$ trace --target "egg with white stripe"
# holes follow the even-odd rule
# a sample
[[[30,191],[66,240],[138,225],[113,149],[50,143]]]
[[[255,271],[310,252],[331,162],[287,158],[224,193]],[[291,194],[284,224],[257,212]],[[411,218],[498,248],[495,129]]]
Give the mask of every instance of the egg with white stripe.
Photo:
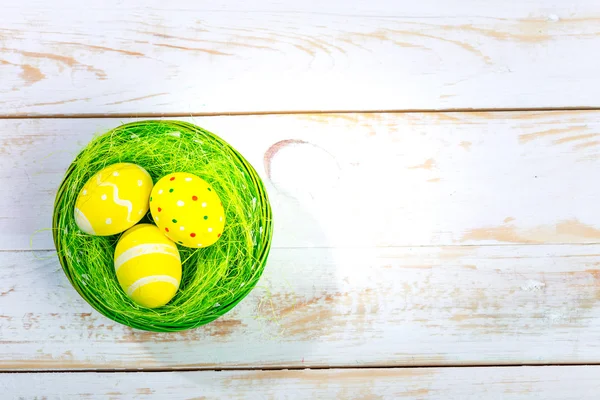
[[[123,234],[117,244],[114,257],[115,270],[118,281],[124,291],[133,301],[145,307],[154,308],[167,304],[176,294],[180,284],[182,272],[180,255],[176,245],[165,236],[156,226],[148,224],[139,224],[130,229]]]
[[[142,219],[149,209],[148,202],[153,185],[152,178],[145,169],[135,164],[127,163],[117,163],[104,168],[94,175],[82,188],[77,198],[74,211],[76,224],[84,232],[91,235],[106,236],[117,234],[123,232],[133,226]]]

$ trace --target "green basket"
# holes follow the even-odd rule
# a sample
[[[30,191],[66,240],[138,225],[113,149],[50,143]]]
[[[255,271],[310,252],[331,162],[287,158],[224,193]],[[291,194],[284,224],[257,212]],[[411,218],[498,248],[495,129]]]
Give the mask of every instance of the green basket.
[[[77,292],[96,310],[110,319],[134,328],[158,332],[179,331],[194,328],[212,321],[235,307],[256,285],[264,269],[272,241],[272,214],[264,184],[254,169],[243,156],[219,137],[191,123],[169,120],[136,122],[122,125],[94,139],[76,158],[68,169],[57,193],[53,216],[53,234],[59,260],[66,275]],[[135,163],[146,169],[155,181],[171,172],[188,172],[200,176],[214,187],[223,202],[227,221],[223,235],[214,245],[201,249],[193,249],[179,246],[183,270],[180,288],[173,300],[163,307],[150,309],[137,305],[122,290],[115,275],[113,261],[115,247],[120,235],[106,237],[90,236],[80,231],[75,222],[74,209],[76,198],[84,184],[95,174],[106,166],[121,162]],[[139,223],[153,223],[149,213]]]

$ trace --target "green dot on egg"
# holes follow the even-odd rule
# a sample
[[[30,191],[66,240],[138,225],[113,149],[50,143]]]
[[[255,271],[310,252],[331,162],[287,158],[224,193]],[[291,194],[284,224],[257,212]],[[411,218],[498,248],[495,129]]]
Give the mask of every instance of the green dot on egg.
[[[173,224],[174,223],[177,223],[177,220],[176,219],[172,219]]]
[[[204,216],[204,220],[207,220],[208,218],[208,216]]]
[[[175,190],[172,188],[168,191],[171,193]]]

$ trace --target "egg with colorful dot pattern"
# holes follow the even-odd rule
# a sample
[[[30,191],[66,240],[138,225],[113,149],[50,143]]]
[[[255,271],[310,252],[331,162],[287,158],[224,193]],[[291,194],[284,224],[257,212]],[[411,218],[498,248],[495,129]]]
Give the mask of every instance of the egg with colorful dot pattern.
[[[155,308],[167,304],[175,295],[180,285],[182,273],[182,266],[179,252],[176,245],[161,233],[156,226],[149,224],[138,224],[124,233],[120,238],[115,249],[114,260],[115,270],[118,281],[127,295],[138,304],[150,308]]]
[[[85,233],[98,236],[107,236],[120,233],[130,228],[140,221],[149,210],[149,199],[152,188],[152,178],[145,169],[135,164],[127,163],[117,163],[104,168],[92,177],[82,188],[77,198],[74,211],[76,224]]]
[[[224,208],[220,199],[213,187],[200,177],[189,173],[178,172],[169,174],[160,179],[153,188],[150,199],[150,210],[155,223],[166,236],[175,242],[187,247],[200,248],[209,246],[217,242],[223,233],[225,222]]]

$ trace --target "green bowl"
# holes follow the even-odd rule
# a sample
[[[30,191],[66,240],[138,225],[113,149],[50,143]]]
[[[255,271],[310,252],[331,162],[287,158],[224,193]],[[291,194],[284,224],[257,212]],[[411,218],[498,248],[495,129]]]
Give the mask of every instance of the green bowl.
[[[53,236],[59,259],[66,276],[77,291],[94,309],[112,320],[134,328],[151,331],[164,332],[191,329],[210,322],[234,308],[255,286],[263,272],[270,249],[272,237],[272,215],[269,200],[263,183],[255,170],[241,154],[219,137],[191,123],[171,120],[152,120],[124,124],[92,140],[70,165],[58,190],[54,206],[53,221]],[[227,221],[223,235],[218,242],[208,248],[194,249],[179,246],[183,270],[180,288],[173,300],[163,307],[151,309],[137,305],[122,290],[115,275],[113,261],[115,247],[120,235],[105,237],[86,235],[76,226],[74,215],[75,201],[83,185],[95,174],[106,166],[121,162],[135,163],[146,169],[155,182],[166,174],[174,172],[188,172],[200,176],[213,186],[223,202]],[[149,212],[140,223],[153,223]]]

